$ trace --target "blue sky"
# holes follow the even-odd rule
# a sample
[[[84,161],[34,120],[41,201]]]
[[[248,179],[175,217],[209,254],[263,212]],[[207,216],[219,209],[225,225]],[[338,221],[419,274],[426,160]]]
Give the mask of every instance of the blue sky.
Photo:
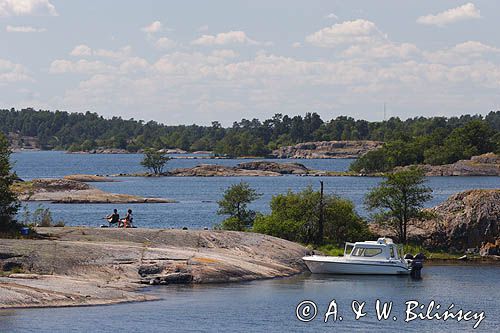
[[[256,1],[114,1],[0,0],[0,108],[31,107],[42,109],[97,112],[107,117],[118,115],[173,124],[208,124],[215,119],[226,125],[242,118],[267,118],[278,112],[291,115],[317,112],[325,119],[345,115],[371,120],[383,119],[383,102],[387,103],[387,116],[409,117],[441,115],[450,116],[468,113],[483,113],[500,109],[500,36],[499,3],[495,1]]]

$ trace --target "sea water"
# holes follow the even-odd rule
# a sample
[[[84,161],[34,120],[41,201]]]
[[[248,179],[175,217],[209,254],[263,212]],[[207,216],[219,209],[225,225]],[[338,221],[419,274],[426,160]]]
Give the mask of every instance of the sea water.
[[[269,212],[269,202],[274,195],[290,191],[300,191],[309,186],[319,190],[319,180],[324,181],[325,192],[339,195],[353,201],[358,212],[365,217],[369,214],[363,206],[365,194],[382,180],[377,177],[305,177],[286,175],[278,177],[122,177],[113,178],[118,182],[90,184],[103,190],[118,193],[174,199],[178,203],[160,204],[60,204],[42,203],[43,207],[50,208],[55,221],[63,220],[68,225],[98,226],[103,223],[102,217],[108,215],[115,207],[123,216],[129,207],[134,211],[134,221],[138,226],[152,228],[211,228],[224,218],[217,215],[217,201],[221,199],[224,190],[233,184],[243,181],[247,182],[262,196],[250,205],[251,209],[265,213]],[[110,175],[120,173],[135,173],[144,171],[140,164],[142,154],[71,154],[51,152],[25,152],[13,154],[14,168],[20,178],[28,180],[35,178],[55,178],[73,174],[93,174]],[[500,188],[500,177],[428,177],[428,184],[433,190],[433,198],[426,206],[433,206],[443,201],[453,193],[474,188]],[[280,162],[300,162],[312,169],[339,171],[345,171],[353,160],[347,159],[314,159],[312,160],[274,160]],[[232,166],[249,160],[233,159],[173,159],[167,163],[167,169],[190,167],[203,163],[208,163]],[[32,212],[40,203],[30,203],[26,205]]]

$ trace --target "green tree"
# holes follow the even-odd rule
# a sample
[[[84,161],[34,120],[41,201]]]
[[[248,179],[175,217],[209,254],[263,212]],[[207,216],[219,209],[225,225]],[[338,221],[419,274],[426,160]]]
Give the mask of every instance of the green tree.
[[[7,138],[0,132],[0,231],[10,231],[15,225],[15,217],[18,211],[20,205],[16,195],[12,190],[12,186],[17,177],[11,170],[10,158],[11,152]]]
[[[148,169],[156,175],[162,174],[164,166],[170,159],[165,153],[154,149],[148,148],[150,149],[145,149],[144,153],[144,157],[142,161],[141,160],[141,165]]]
[[[392,169],[394,166],[388,156],[387,150],[383,147],[378,149],[370,151],[365,154],[353,162],[349,167],[351,171],[363,173],[384,172]]]
[[[368,209],[377,212],[374,217],[377,222],[394,230],[400,242],[407,243],[407,231],[408,225],[411,219],[421,218],[425,216],[422,210],[424,203],[432,198],[432,189],[424,185],[425,181],[425,176],[424,172],[421,168],[411,167],[410,168],[392,173],[387,175],[380,185],[374,188],[366,195],[365,204]]]
[[[249,184],[245,182],[240,182],[229,187],[224,193],[222,200],[218,201],[219,208],[218,213],[220,215],[228,215],[230,216],[221,223],[221,228],[227,230],[243,231],[252,227],[256,214],[254,211],[248,209],[247,205],[262,196],[249,186]]]
[[[340,244],[346,240],[353,241],[365,239],[369,234],[367,225],[356,212],[351,201],[334,195],[328,194],[321,197],[321,193],[309,187],[299,193],[290,192],[274,196],[270,202],[271,214],[257,216],[254,224],[253,231],[303,243],[329,243]],[[317,239],[320,232],[319,220],[323,220],[323,239]]]

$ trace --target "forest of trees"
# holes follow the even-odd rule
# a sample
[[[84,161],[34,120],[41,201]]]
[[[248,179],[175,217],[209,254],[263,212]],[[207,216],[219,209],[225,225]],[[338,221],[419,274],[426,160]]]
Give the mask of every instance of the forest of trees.
[[[303,116],[290,116],[279,114],[263,121],[256,119],[234,122],[231,127],[225,128],[217,121],[212,122],[211,126],[187,125],[170,126],[151,121],[147,122],[132,119],[126,120],[119,117],[108,119],[91,112],[81,113],[71,113],[60,111],[39,111],[30,108],[21,110],[0,110],[0,130],[5,133],[16,133],[37,138],[42,149],[82,150],[86,151],[98,148],[114,148],[125,149],[131,152],[146,148],[179,148],[190,151],[209,150],[219,155],[236,156],[266,156],[274,149],[280,146],[309,141],[342,140],[376,140],[385,142],[384,147],[367,155],[353,164],[352,170],[382,171],[389,170],[395,166],[419,163],[443,164],[448,163],[480,153],[500,150],[500,111],[492,111],[487,116],[475,115],[465,115],[458,117],[417,117],[405,120],[394,117],[386,121],[372,122],[341,116],[328,121],[322,120],[317,113],[307,113]]]

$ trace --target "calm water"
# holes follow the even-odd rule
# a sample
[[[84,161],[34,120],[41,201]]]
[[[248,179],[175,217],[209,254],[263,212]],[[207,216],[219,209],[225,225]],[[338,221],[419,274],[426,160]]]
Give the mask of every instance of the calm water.
[[[97,226],[103,222],[102,218],[116,208],[123,214],[129,206],[134,210],[135,220],[139,226],[158,228],[183,227],[196,228],[211,227],[223,219],[216,214],[218,201],[226,187],[243,180],[251,184],[263,196],[251,205],[252,209],[263,212],[269,212],[268,203],[272,196],[289,190],[298,191],[310,185],[318,189],[320,177],[281,176],[281,177],[211,177],[117,178],[120,182],[106,183],[92,183],[98,188],[117,193],[133,194],[149,197],[162,197],[175,199],[179,203],[167,204],[136,204],[132,205],[86,204],[42,204],[51,209],[55,220],[62,220],[68,225],[78,225]],[[27,152],[13,154],[15,169],[21,178],[28,179],[46,177],[61,177],[66,175],[79,173],[92,174],[110,174],[139,172],[144,171],[139,164],[143,156],[138,154],[112,155],[99,154],[95,155],[65,154],[61,152]],[[477,188],[500,188],[500,177],[431,177],[427,184],[434,189],[434,199],[427,204],[431,207],[444,200],[451,194],[468,189]],[[364,177],[322,177],[326,192],[340,195],[353,201],[361,215],[367,214],[363,207],[363,199],[368,190],[379,183],[380,178]],[[352,160],[342,159],[333,160],[277,160],[281,162],[300,162],[313,169],[342,171],[347,169]],[[245,160],[175,159],[168,162],[168,168],[190,167],[203,163],[214,163],[228,165],[235,165]],[[31,202],[28,206],[32,210],[38,206]]]
[[[94,307],[16,310],[0,311],[0,332],[204,332],[350,332],[354,331],[435,332],[471,332],[475,321],[466,322],[417,320],[405,323],[405,301],[412,300],[427,304],[433,299],[445,309],[454,302],[455,308],[480,312],[485,311],[485,318],[475,332],[498,332],[500,317],[498,282],[500,267],[430,266],[424,268],[422,281],[416,281],[406,277],[374,276],[328,276],[306,275],[291,278],[222,285],[183,287],[158,287],[148,291],[160,297],[161,301]],[[299,322],[295,316],[295,307],[303,300],[312,300],[317,304],[318,312],[316,319],[308,323]],[[390,319],[379,321],[375,318],[374,304],[376,299],[386,302],[394,302]],[[342,321],[323,323],[321,318],[325,313],[331,299],[336,300]],[[366,301],[365,310],[367,316],[355,321],[350,305],[353,300]],[[395,315],[398,321],[392,320]]]

